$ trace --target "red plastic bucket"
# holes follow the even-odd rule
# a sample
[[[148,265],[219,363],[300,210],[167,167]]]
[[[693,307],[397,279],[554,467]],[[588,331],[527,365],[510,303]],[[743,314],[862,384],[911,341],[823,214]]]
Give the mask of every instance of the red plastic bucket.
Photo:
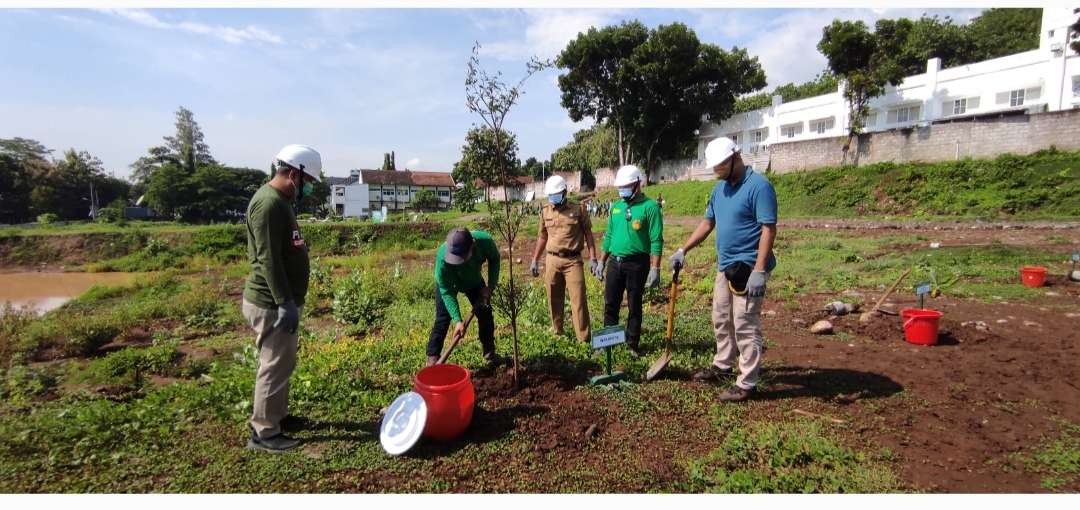
[[[1035,288],[1043,286],[1045,282],[1047,270],[1045,267],[1037,266],[1025,266],[1020,269],[1021,277],[1022,282],[1024,286]]]
[[[901,310],[901,318],[904,322],[903,326],[906,340],[910,343],[921,345],[934,345],[937,343],[939,328],[939,319],[943,316],[942,312],[934,310],[922,309],[913,309],[910,308]]]
[[[427,419],[423,434],[430,439],[444,441],[453,439],[461,435],[471,422],[475,400],[474,388],[468,370],[460,366],[451,364],[439,364],[421,370],[415,377],[414,390],[423,397],[427,408]]]

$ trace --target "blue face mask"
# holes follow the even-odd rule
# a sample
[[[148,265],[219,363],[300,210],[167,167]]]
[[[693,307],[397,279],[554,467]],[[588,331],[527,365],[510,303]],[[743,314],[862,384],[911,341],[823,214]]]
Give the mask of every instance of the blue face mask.
[[[620,197],[624,199],[629,199],[634,195],[634,191],[633,187],[628,187],[626,188],[618,188],[618,192]]]
[[[557,194],[553,194],[547,196],[549,202],[554,205],[559,205],[563,203],[565,198],[561,192]]]

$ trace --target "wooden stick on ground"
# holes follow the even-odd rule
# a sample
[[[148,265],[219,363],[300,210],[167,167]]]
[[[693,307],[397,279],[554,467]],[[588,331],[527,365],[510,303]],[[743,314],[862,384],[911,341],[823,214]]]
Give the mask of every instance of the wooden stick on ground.
[[[843,424],[847,422],[844,420],[821,414],[814,413],[806,411],[799,409],[794,409],[791,413],[811,417],[822,418],[836,424]]]

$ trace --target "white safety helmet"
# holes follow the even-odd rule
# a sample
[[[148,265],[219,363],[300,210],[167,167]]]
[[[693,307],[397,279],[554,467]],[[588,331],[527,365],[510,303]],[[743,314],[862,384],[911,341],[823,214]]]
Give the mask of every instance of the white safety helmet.
[[[709,142],[705,149],[706,168],[711,169],[720,164],[725,162],[734,154],[740,152],[738,145],[728,137],[719,137]]]
[[[293,144],[294,145],[288,145],[281,149],[275,157],[275,161],[279,161],[302,171],[312,178],[317,182],[320,182],[320,173],[322,168],[321,157],[319,153],[309,146]]]
[[[614,183],[615,187],[623,187],[631,185],[642,180],[642,171],[635,165],[624,165],[617,171]]]
[[[553,175],[545,181],[544,191],[546,195],[552,195],[560,193],[567,189],[567,185],[565,179],[558,175]]]

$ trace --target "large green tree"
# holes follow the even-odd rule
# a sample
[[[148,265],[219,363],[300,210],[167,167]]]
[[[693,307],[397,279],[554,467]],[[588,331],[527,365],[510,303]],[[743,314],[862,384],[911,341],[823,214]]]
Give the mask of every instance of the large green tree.
[[[602,125],[595,125],[588,129],[580,130],[575,133],[571,142],[557,149],[553,156],[554,167],[561,171],[574,171],[592,173],[595,169],[606,168],[613,168],[619,164],[616,135],[610,126]]]
[[[840,80],[828,70],[818,74],[813,80],[798,84],[791,82],[776,87],[771,91],[749,95],[739,98],[736,102],[733,113],[742,113],[771,106],[771,97],[777,95],[782,97],[783,102],[786,103],[806,98],[836,92]]]
[[[455,182],[471,184],[478,179],[485,189],[485,199],[490,199],[489,187],[503,185],[504,171],[511,176],[521,175],[521,165],[517,155],[518,149],[516,135],[506,130],[502,130],[497,141],[495,128],[483,127],[474,127],[468,131],[465,143],[462,147],[461,158],[454,166],[452,176]]]
[[[175,114],[175,131],[173,135],[163,137],[164,145],[148,148],[148,155],[140,158],[130,165],[132,172],[132,178],[140,187],[148,181],[150,175],[167,163],[175,163],[193,174],[200,166],[217,164],[204,140],[204,136],[200,127],[194,118],[194,114],[181,105]]]
[[[0,153],[0,223],[22,223],[30,220],[30,195],[32,191],[34,182],[25,166],[10,154]]]
[[[965,27],[976,51],[971,62],[995,58],[1038,48],[1041,25],[1042,8],[992,8],[984,10]]]
[[[189,222],[205,222],[235,219],[242,217],[251,198],[260,186],[267,181],[267,173],[256,169],[224,167],[216,164],[200,166],[194,173],[189,173],[180,164],[170,162],[163,165],[152,174],[147,184],[146,199],[149,206],[160,214]]]
[[[545,165],[535,157],[529,157],[521,164],[520,175],[526,175],[538,180],[545,178]]]
[[[835,20],[823,30],[823,35],[817,46],[820,52],[825,55],[831,72],[845,80],[844,97],[849,103],[849,139],[843,150],[849,151],[853,140],[864,128],[870,99],[883,94],[886,84],[899,85],[903,78],[905,69],[897,57],[897,41],[891,37],[895,34],[895,24],[888,20],[879,20],[877,24],[878,32],[871,32],[862,21],[847,21]]]
[[[630,85],[632,70],[629,61],[635,49],[644,43],[649,37],[649,30],[639,21],[635,20],[599,29],[591,26],[586,33],[581,33],[564,48],[555,61],[556,65],[567,72],[558,77],[562,106],[566,108],[571,119],[577,122],[589,116],[597,123],[611,123],[618,138],[618,153],[620,165],[630,158],[626,140],[636,108],[635,104],[636,96]]]
[[[52,165],[48,158],[52,151],[36,141],[17,137],[10,139],[0,139],[0,223],[20,223],[30,221],[35,217],[31,205],[31,195],[35,186],[43,182]]]
[[[64,152],[63,158],[55,161],[48,170],[38,176],[30,196],[32,214],[54,213],[62,219],[69,220],[87,219],[93,210],[120,199],[127,199],[131,185],[125,181],[107,176],[100,160],[88,152],[70,149]]]
[[[661,25],[651,31],[636,20],[579,34],[560,54],[555,63],[567,72],[558,78],[563,104],[574,122],[590,116],[599,124],[609,124],[615,131],[620,165],[635,161],[642,161],[648,171],[658,159],[678,155],[699,126],[702,115],[724,119],[734,111],[736,97],[764,87],[766,83],[764,72],[756,59],[737,47],[728,52],[714,45],[701,43],[694,32],[681,23]]]

